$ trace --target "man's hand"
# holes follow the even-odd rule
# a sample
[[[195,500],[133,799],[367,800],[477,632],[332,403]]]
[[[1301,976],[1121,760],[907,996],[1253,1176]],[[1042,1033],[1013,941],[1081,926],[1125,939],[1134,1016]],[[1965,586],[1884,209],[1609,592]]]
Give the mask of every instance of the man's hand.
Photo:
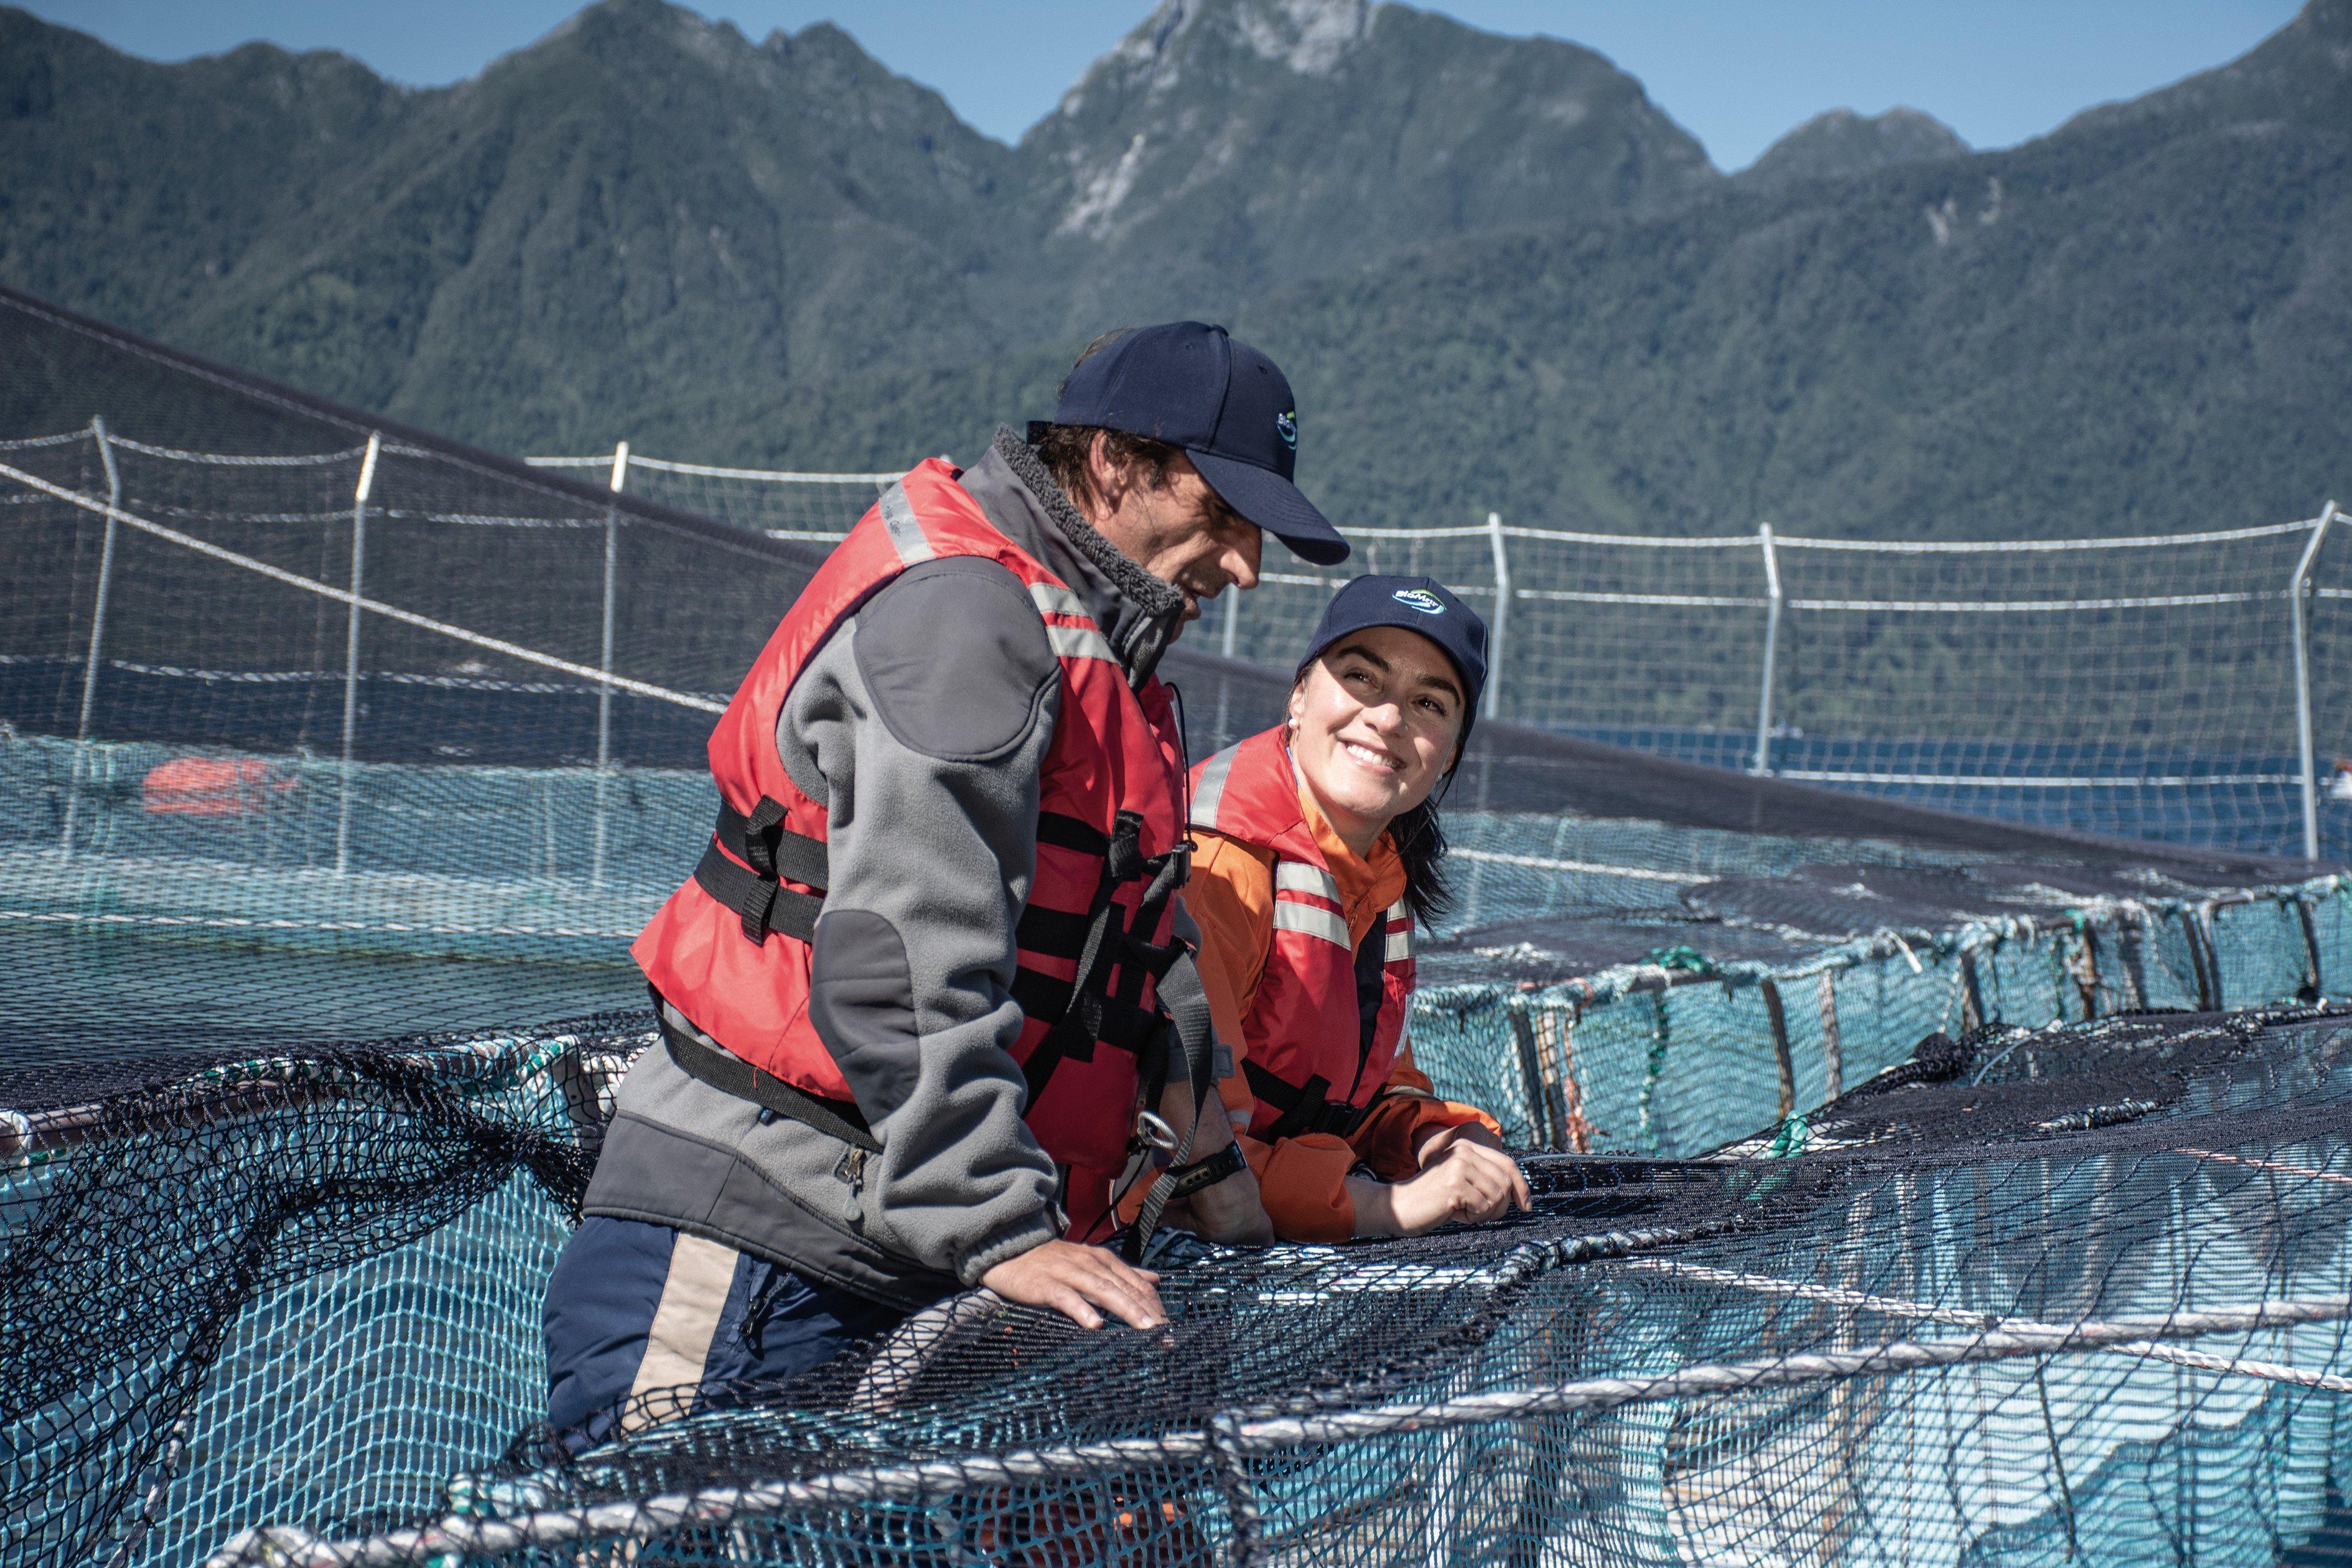
[[[1089,1331],[1103,1326],[1102,1308],[1135,1328],[1148,1330],[1162,1326],[1168,1321],[1155,1289],[1160,1277],[1152,1271],[1135,1268],[1105,1249],[1054,1239],[994,1266],[981,1277],[980,1284],[1009,1301],[1054,1309]]]
[[[1433,1137],[1423,1147],[1433,1151],[1419,1173],[1401,1183],[1386,1184],[1362,1177],[1349,1177],[1348,1187],[1356,1213],[1356,1234],[1360,1237],[1421,1235],[1444,1223],[1477,1223],[1500,1217],[1511,1208],[1531,1209],[1532,1194],[1514,1159],[1486,1141],[1461,1135],[1440,1142]]]

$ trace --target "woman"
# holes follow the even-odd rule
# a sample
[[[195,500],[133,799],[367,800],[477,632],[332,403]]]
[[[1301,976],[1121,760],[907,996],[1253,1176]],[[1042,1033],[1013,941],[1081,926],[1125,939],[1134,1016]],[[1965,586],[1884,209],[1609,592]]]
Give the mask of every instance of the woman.
[[[1442,912],[1447,902],[1433,792],[1458,764],[1486,676],[1486,626],[1454,595],[1427,577],[1367,576],[1346,585],[1328,606],[1297,672],[1285,723],[1213,756],[1193,772],[1192,816],[1198,846],[1184,899],[1202,932],[1201,972],[1220,1034],[1240,1057],[1225,1101],[1277,1237],[1312,1242],[1420,1234],[1445,1222],[1487,1220],[1530,1203],[1528,1187],[1486,1113],[1437,1099],[1412,1060],[1403,1025],[1413,982],[1410,927]]]

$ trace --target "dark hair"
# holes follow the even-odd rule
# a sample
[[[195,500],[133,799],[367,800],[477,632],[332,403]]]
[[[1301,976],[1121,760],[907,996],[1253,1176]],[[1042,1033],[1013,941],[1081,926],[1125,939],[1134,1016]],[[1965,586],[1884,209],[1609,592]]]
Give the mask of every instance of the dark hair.
[[[1034,445],[1038,457],[1057,486],[1076,502],[1099,501],[1087,468],[1096,436],[1104,437],[1106,458],[1113,466],[1141,474],[1150,489],[1157,490],[1165,484],[1169,468],[1181,453],[1180,447],[1131,433],[1082,426],[1048,426],[1040,432]]]
[[[1438,810],[1438,795],[1442,794],[1450,772],[1442,779],[1438,791],[1393,820],[1390,829],[1403,865],[1406,883],[1405,900],[1412,913],[1423,927],[1433,930],[1438,920],[1451,910],[1455,899],[1444,866],[1447,847]]]
[[[1106,438],[1105,455],[1113,466],[1142,472],[1150,488],[1155,490],[1164,486],[1169,468],[1181,453],[1178,447],[1129,432],[1089,426],[1047,425],[1033,428],[1033,446],[1055,482],[1075,501],[1098,500],[1087,469],[1097,435]],[[1072,370],[1137,329],[1121,326],[1097,335],[1078,354]],[[1056,398],[1068,384],[1066,374]]]

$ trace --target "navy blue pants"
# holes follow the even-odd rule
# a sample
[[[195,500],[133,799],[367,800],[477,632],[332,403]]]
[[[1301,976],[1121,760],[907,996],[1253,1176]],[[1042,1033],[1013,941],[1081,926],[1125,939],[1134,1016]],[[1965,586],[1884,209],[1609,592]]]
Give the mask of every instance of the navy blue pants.
[[[567,1246],[550,1280],[542,1313],[549,1367],[549,1425],[572,1450],[690,1411],[724,1385],[751,1380],[781,1380],[819,1364],[856,1341],[886,1333],[908,1314],[840,1289],[810,1284],[770,1261],[658,1224],[592,1215]]]

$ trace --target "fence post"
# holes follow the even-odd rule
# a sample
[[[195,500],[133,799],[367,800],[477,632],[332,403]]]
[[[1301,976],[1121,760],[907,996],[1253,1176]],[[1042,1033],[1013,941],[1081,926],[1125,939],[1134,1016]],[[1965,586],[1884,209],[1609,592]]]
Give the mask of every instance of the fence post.
[[[1487,668],[1483,716],[1491,721],[1498,718],[1512,589],[1500,513],[1490,510],[1486,525],[1496,583],[1496,605],[1487,650]]]
[[[1755,753],[1750,771],[1757,775],[1769,774],[1769,747],[1776,673],[1778,636],[1783,602],[1783,594],[1771,527],[1767,523],[1759,524],[1758,536],[1767,579],[1768,616],[1759,701]]]
[[[2305,858],[2316,860],[2319,849],[2315,737],[2310,683],[2307,615],[2304,605],[2310,587],[2310,574],[2319,550],[2338,509],[2330,499],[2315,524],[2288,588],[2294,647]]]
[[[93,719],[95,685],[100,666],[118,532],[115,512],[121,507],[121,489],[116,459],[100,416],[92,417],[90,430],[107,480],[109,510],[105,521],[91,630],[86,662],[84,690],[81,697],[60,847],[62,858],[70,858],[84,771],[85,752]]]
[[[613,690],[608,679],[599,687],[594,814],[591,877],[591,888],[601,888],[604,880],[607,839],[607,782],[610,766],[610,724]],[[615,612],[618,509],[608,507],[604,568],[600,672],[609,679],[613,668]],[[616,495],[625,490],[630,448],[626,439],[615,444],[608,488]]]
[[[1226,659],[1235,657],[1239,610],[1242,595],[1239,590],[1229,587],[1226,594],[1220,634],[1220,652]]]
[[[352,538],[350,584],[351,602],[347,625],[346,673],[341,752],[341,783],[337,828],[336,873],[340,876],[348,870],[353,779],[361,624],[360,602],[364,591],[364,557],[366,512],[380,452],[381,434],[371,432],[365,449],[352,504]]]

